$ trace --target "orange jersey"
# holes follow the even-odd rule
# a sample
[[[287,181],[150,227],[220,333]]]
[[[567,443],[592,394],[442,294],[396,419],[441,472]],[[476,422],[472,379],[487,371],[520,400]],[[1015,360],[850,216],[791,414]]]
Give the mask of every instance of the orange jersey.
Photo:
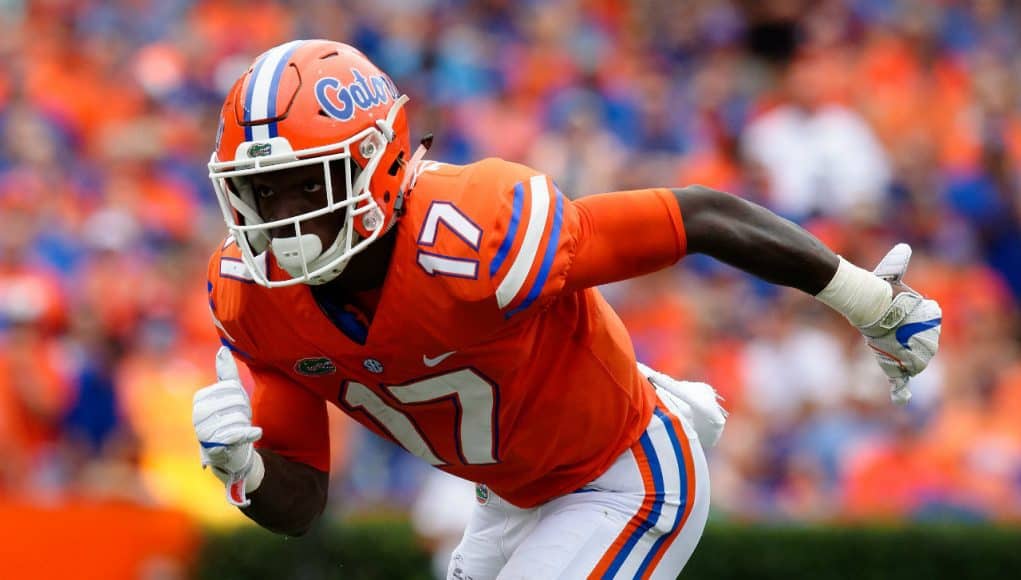
[[[608,194],[573,202],[564,197],[547,177],[521,165],[493,159],[465,166],[423,162],[398,225],[391,261],[364,343],[350,337],[316,300],[307,285],[267,289],[253,283],[229,239],[210,261],[210,304],[223,341],[251,368],[255,381],[253,422],[265,430],[260,445],[326,471],[329,461],[324,400],[339,406],[363,425],[447,472],[484,484],[515,505],[529,508],[591,482],[637,439],[650,420],[656,394],[637,370],[631,342],[620,320],[592,285],[660,269],[683,256],[684,238],[678,206],[666,190]],[[270,280],[282,274],[271,258],[263,258]]]

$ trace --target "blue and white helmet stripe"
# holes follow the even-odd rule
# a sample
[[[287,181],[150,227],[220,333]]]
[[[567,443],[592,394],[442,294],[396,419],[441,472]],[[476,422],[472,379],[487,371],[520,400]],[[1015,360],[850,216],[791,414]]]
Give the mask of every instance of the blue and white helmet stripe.
[[[246,93],[244,107],[245,141],[261,141],[277,136],[277,122],[272,122],[267,124],[249,125],[248,122],[277,117],[276,105],[279,81],[292,53],[306,41],[296,40],[278,46],[264,53],[256,62]]]

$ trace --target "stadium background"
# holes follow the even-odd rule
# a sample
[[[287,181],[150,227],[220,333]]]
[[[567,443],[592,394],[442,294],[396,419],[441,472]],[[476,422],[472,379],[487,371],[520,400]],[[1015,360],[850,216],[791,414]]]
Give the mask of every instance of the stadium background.
[[[641,359],[676,376],[709,381],[726,397],[731,416],[726,435],[711,457],[714,525],[744,531],[782,524],[962,523],[977,526],[1021,523],[1021,370],[1018,301],[1021,296],[1021,8],[1006,0],[551,1],[370,0],[281,2],[265,0],[6,0],[0,3],[0,552],[14,577],[174,578],[193,574],[208,532],[224,547],[245,523],[223,500],[220,485],[200,468],[189,417],[192,392],[214,380],[212,360],[218,344],[207,312],[204,277],[208,256],[224,231],[205,172],[220,102],[230,84],[260,51],[294,37],[327,37],[360,46],[410,95],[413,136],[436,133],[432,159],[459,163],[495,154],[546,170],[570,196],[634,187],[702,183],[757,201],[806,226],[854,263],[872,265],[897,240],[914,245],[909,284],[943,303],[945,318],[941,355],[914,383],[915,399],[906,410],[891,408],[883,379],[853,329],[803,295],[772,288],[713,262],[692,257],[673,270],[604,289],[630,328]],[[426,467],[338,418],[334,425],[333,500],[325,517],[342,528],[383,521],[419,550],[440,545],[461,516],[419,496]],[[432,498],[466,493],[429,480]]]

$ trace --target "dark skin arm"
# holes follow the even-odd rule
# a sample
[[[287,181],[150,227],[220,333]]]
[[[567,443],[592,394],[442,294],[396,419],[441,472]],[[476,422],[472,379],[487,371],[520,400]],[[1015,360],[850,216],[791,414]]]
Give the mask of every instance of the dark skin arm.
[[[699,253],[707,255],[774,284],[797,288],[811,295],[817,295],[832,279],[839,263],[838,257],[815,237],[802,228],[762,207],[735,196],[697,185],[672,190],[680,207],[687,238],[687,253]]]
[[[325,508],[327,498],[328,474],[306,464],[289,460],[270,450],[259,449],[265,468],[265,475],[258,489],[249,494],[251,505],[240,510],[261,526],[276,533],[291,536],[300,536],[306,533]]]

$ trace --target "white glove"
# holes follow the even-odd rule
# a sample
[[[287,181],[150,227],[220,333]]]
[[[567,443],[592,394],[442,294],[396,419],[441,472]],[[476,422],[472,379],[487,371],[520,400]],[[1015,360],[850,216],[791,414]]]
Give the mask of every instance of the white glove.
[[[895,285],[901,285],[905,290],[894,297],[890,306],[875,322],[859,327],[869,347],[874,351],[880,366],[889,378],[891,386],[891,399],[895,404],[904,405],[912,396],[907,382],[913,376],[921,372],[937,352],[942,320],[941,308],[936,301],[926,298],[901,283],[911,256],[911,247],[902,243],[896,245],[883,259],[873,272],[877,276]]]
[[[202,468],[211,467],[214,474],[225,484],[227,499],[234,506],[244,507],[250,504],[246,494],[255,490],[261,482],[264,472],[261,456],[254,450],[254,442],[262,437],[262,429],[251,425],[252,410],[248,395],[241,384],[236,364],[228,348],[221,347],[216,356],[216,370],[218,382],[197,391],[193,399],[193,423],[200,447]]]
[[[654,370],[639,361],[638,368],[655,387],[664,391],[671,396],[687,404],[691,413],[686,413],[682,405],[681,412],[698,435],[702,448],[707,451],[716,445],[723,432],[728,414],[718,402],[721,398],[709,384],[700,382],[679,381],[663,373]]]

